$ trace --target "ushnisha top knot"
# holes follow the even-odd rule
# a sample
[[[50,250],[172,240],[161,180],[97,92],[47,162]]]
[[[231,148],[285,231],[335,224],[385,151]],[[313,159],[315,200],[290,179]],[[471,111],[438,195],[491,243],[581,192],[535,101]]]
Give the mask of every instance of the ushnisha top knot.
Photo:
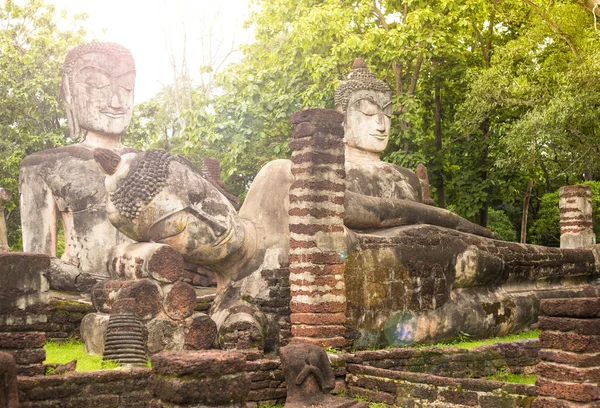
[[[336,90],[334,98],[336,109],[340,110],[344,113],[347,109],[351,94],[361,90],[369,90],[391,94],[392,91],[388,84],[376,77],[368,68],[364,59],[360,58],[356,58],[353,63],[352,70],[348,75],[346,80],[341,83]]]

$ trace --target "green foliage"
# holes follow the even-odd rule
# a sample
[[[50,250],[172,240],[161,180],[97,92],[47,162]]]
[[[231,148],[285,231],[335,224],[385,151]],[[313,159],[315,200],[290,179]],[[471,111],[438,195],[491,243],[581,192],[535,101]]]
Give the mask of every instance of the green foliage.
[[[495,233],[498,239],[507,241],[517,242],[517,232],[514,227],[514,226],[509,218],[503,211],[490,208],[489,211],[488,227],[491,231]]]
[[[7,228],[9,232],[9,244],[14,251],[22,248],[20,233],[20,217],[18,209],[18,171],[22,160],[25,156],[40,150],[62,145],[68,142],[65,117],[58,95],[61,78],[61,69],[64,58],[69,49],[81,42],[85,33],[82,23],[86,16],[75,16],[71,22],[72,30],[61,29],[53,6],[44,4],[42,0],[29,0],[22,2],[7,0],[0,6],[0,135],[0,186],[11,190],[13,198],[6,206],[7,214]]]
[[[534,221],[530,230],[530,241],[535,244],[556,247],[560,247],[560,227],[559,190],[543,195],[540,201],[540,208],[538,212],[537,219]],[[600,182],[590,181],[581,183],[581,184],[590,186],[592,193],[592,211],[594,232],[598,241],[600,237]]]
[[[107,369],[115,369],[119,367],[118,363],[110,361],[103,361],[101,355],[91,355],[85,352],[83,343],[70,339],[64,342],[58,342],[50,341],[45,344],[44,348],[46,351],[46,359],[44,363],[49,364],[65,364],[75,359],[77,360],[76,372],[82,372],[93,371]]]

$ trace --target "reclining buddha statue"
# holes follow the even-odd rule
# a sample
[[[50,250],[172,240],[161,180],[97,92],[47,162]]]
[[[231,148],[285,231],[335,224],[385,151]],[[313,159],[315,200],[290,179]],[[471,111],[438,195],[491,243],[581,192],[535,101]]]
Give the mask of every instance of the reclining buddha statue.
[[[448,211],[423,203],[420,180],[412,171],[381,161],[379,156],[388,143],[391,111],[391,89],[369,71],[363,60],[357,60],[347,80],[340,85],[335,95],[336,107],[343,115],[345,154],[344,234],[348,251],[343,253],[348,337],[356,347],[384,346],[446,339],[463,332],[478,336],[501,334],[526,328],[535,321],[540,298],[546,296],[577,296],[597,289],[588,283],[597,275],[595,250],[564,250],[497,241],[490,231]],[[207,266],[217,274],[219,292],[210,313],[219,330],[219,342],[222,348],[263,348],[267,351],[275,349],[290,338],[290,288],[288,284],[290,243],[290,189],[299,171],[290,160],[275,160],[264,166],[254,180],[238,214],[227,199],[185,161],[162,152],[131,153],[120,156],[108,150],[98,149],[93,153],[107,174],[105,183],[108,194],[107,212],[112,223],[127,236],[137,241],[151,241],[170,245],[183,255],[186,261]]]

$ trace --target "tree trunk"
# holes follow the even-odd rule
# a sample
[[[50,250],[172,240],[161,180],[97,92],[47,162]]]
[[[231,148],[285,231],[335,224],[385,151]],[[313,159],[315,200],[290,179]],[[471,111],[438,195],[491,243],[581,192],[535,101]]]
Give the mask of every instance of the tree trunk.
[[[528,183],[525,195],[523,201],[523,206],[522,219],[520,239],[520,243],[526,243],[527,231],[527,224],[529,205],[530,202],[533,183],[533,180],[530,180]]]
[[[439,83],[437,80],[435,84],[434,98],[435,102],[434,109],[434,116],[435,128],[434,133],[436,150],[438,153],[438,158],[443,145],[442,142],[441,115],[441,92]],[[439,167],[436,184],[438,199],[438,206],[441,208],[445,208],[445,188],[441,163],[438,163]]]

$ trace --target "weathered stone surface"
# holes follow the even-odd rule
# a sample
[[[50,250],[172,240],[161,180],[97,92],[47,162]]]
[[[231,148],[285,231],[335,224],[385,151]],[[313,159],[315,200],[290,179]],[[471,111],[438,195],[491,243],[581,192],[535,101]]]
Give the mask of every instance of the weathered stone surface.
[[[600,399],[600,387],[596,384],[554,381],[544,378],[539,378],[536,383],[536,388],[539,395],[548,396],[578,402],[592,402]]]
[[[42,332],[20,332],[6,333],[0,333],[0,348],[7,349],[18,349],[37,348],[41,348],[45,345],[46,335]]]
[[[166,314],[171,318],[175,320],[181,320],[189,316],[193,313],[196,306],[196,293],[194,288],[190,285],[184,282],[177,282],[175,284],[163,287],[164,298],[163,307]]]
[[[539,351],[539,356],[541,360],[553,362],[562,364],[566,364],[577,367],[591,367],[600,366],[600,353],[577,353],[558,350],[544,349]]]
[[[581,353],[593,353],[600,352],[600,336],[582,335],[571,332],[544,331],[540,335],[540,346],[543,348],[548,348]]]
[[[536,373],[545,378],[556,381],[575,382],[583,383],[584,382],[590,382],[598,384],[600,383],[600,366],[587,368],[573,367],[567,365],[554,363],[540,362],[536,368]]]
[[[600,335],[600,318],[593,319],[589,318],[585,319],[558,317],[539,316],[539,328],[543,330],[552,330],[564,332],[572,332],[584,335]]]
[[[116,279],[121,279],[132,280],[151,277],[160,282],[172,283],[183,276],[183,266],[184,262],[182,256],[174,249],[168,245],[153,243],[137,243],[135,244],[124,244],[113,248],[110,253],[108,265],[110,276]]]
[[[206,314],[197,312],[185,320],[184,324],[185,342],[185,348],[192,350],[203,350],[212,348],[217,337],[217,328],[215,322]]]
[[[51,258],[51,264],[47,274],[46,275],[48,279],[50,288],[57,291],[68,292],[80,292],[89,293],[94,284],[97,282],[97,278],[85,272],[73,265],[62,261],[56,258]]]
[[[219,377],[225,375],[243,372],[245,367],[245,358],[243,353],[233,351],[206,350],[202,351],[177,351],[165,352],[157,354],[152,357],[152,362],[153,372],[162,375],[191,376],[195,378],[200,378]]]
[[[335,385],[335,378],[328,358],[322,347],[306,344],[296,343],[285,346],[280,351],[282,367],[287,387],[286,408],[305,407],[309,406],[320,407],[367,407],[368,404],[350,400],[345,398],[336,398],[329,394]]]
[[[558,317],[591,318],[600,318],[600,298],[596,297],[592,298],[564,299],[544,299],[541,303],[541,312],[547,316]]]
[[[47,255],[37,254],[30,254],[18,252],[0,252],[0,313],[9,313],[18,310],[25,310],[33,306],[46,304],[48,301],[48,297],[47,293],[49,288],[45,275],[50,265],[50,259]]]
[[[0,352],[0,402],[2,403],[2,407],[11,408],[19,408],[19,399],[17,377],[17,369],[15,360],[11,354],[3,352]]]
[[[185,336],[183,328],[181,327],[175,322],[169,319],[157,317],[145,324],[148,332],[147,346],[147,350],[150,355],[169,350],[182,350],[185,343]]]

